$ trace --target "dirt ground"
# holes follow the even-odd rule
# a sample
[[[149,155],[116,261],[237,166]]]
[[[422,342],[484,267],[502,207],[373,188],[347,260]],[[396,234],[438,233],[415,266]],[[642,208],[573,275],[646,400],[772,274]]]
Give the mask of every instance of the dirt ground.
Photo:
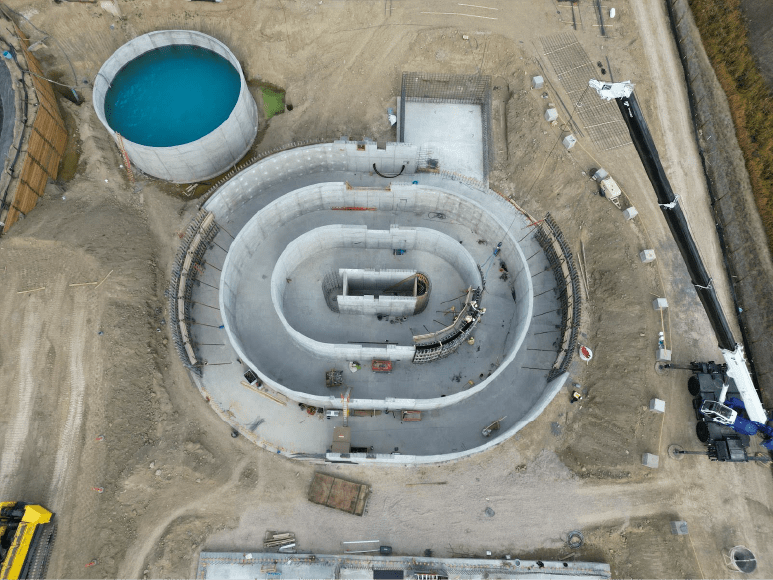
[[[725,566],[721,551],[743,543],[761,558],[755,578],[773,577],[773,565],[764,547],[773,535],[772,469],[758,464],[713,464],[703,457],[669,460],[665,449],[672,443],[699,450],[684,373],[656,374],[653,354],[662,324],[677,363],[720,358],[710,329],[632,145],[602,154],[584,140],[568,155],[559,144],[560,131],[542,120],[545,102],[529,85],[530,75],[538,73],[539,37],[571,30],[569,5],[548,0],[487,0],[488,11],[445,0],[302,0],[197,2],[129,0],[97,4],[10,0],[7,4],[30,20],[20,23],[34,41],[51,34],[37,54],[50,78],[77,85],[86,102],[80,106],[60,100],[72,133],[65,178],[50,186],[38,207],[0,241],[0,374],[4,387],[0,392],[0,497],[39,502],[56,511],[59,529],[49,571],[50,577],[191,577],[200,550],[257,550],[267,529],[295,531],[301,550],[340,553],[341,541],[378,538],[399,554],[472,555],[563,557],[609,562],[616,577],[739,577]],[[402,71],[482,73],[504,78],[508,85],[507,122],[508,157],[498,154],[490,183],[537,217],[550,210],[588,270],[588,296],[584,306],[583,339],[596,353],[590,364],[576,363],[570,379],[587,389],[586,399],[572,406],[563,391],[540,418],[499,448],[453,464],[419,467],[326,466],[321,469],[373,485],[367,512],[361,519],[308,503],[304,497],[315,466],[273,455],[235,438],[198,394],[170,345],[164,292],[179,237],[197,207],[178,187],[142,177],[135,192],[123,172],[119,153],[93,112],[89,83],[114,49],[138,34],[162,28],[195,28],[225,41],[241,61],[248,81],[283,87],[294,108],[263,125],[254,149],[257,153],[294,140],[348,136],[393,140],[384,111],[394,104]],[[615,0],[618,15],[605,38],[599,35],[590,3],[582,4],[582,24],[576,34],[593,61],[609,56],[616,80],[632,78],[673,185],[686,201],[691,226],[726,305],[726,288],[678,63],[661,2]],[[595,194],[585,172],[602,164],[617,178],[641,217],[627,224],[613,204]],[[587,543],[574,552],[566,546],[566,533],[575,528],[582,530]],[[666,296],[671,306],[663,320],[650,304],[654,296]],[[654,395],[667,401],[666,415],[650,413],[646,406]],[[661,455],[657,471],[640,466],[644,451]],[[669,521],[687,520],[689,536],[671,536]],[[658,261],[643,266],[636,255],[646,247],[656,249]]]

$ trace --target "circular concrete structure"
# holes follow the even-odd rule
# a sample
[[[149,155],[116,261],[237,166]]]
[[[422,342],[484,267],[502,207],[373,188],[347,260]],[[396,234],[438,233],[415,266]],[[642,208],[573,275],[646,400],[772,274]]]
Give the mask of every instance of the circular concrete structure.
[[[93,100],[97,116],[119,146],[123,147],[134,165],[144,172],[155,177],[179,183],[186,183],[204,180],[221,174],[241,159],[249,149],[257,133],[258,125],[257,107],[249,91],[238,61],[231,51],[217,39],[196,31],[167,30],[152,32],[135,38],[118,49],[102,66],[94,82]],[[227,61],[238,74],[238,97],[226,119],[208,133],[190,142],[158,147],[140,144],[118,135],[108,121],[106,115],[106,98],[113,82],[124,69],[140,57],[158,49],[162,49],[171,46],[194,47],[205,49]]]
[[[539,415],[565,383],[576,338],[575,278],[569,249],[552,217],[539,222],[480,182],[448,172],[416,173],[420,148],[406,144],[341,141],[298,147],[256,160],[212,193],[186,232],[173,269],[170,290],[170,323],[177,348],[203,397],[224,420],[259,446],[300,459],[370,463],[431,463],[451,460],[487,449],[508,439]],[[331,451],[333,428],[345,426],[351,434],[351,453]]]
[[[373,212],[357,212],[358,224],[335,223],[354,216],[330,208],[351,207],[360,192],[342,183],[309,186],[287,193],[254,215],[232,242],[222,268],[219,301],[227,338],[243,363],[284,395],[313,406],[327,406],[331,400],[323,387],[311,388],[309,381],[290,382],[276,360],[281,354],[268,348],[261,328],[270,324],[276,341],[280,331],[287,339],[281,350],[294,358],[308,357],[307,366],[321,365],[317,374],[322,377],[325,368],[346,368],[350,360],[369,365],[373,359],[393,362],[392,386],[359,385],[363,375],[353,376],[348,383],[357,386],[351,395],[350,408],[365,409],[396,405],[422,410],[453,405],[481,391],[505,371],[524,341],[533,306],[532,286],[528,266],[516,239],[499,217],[471,199],[440,188],[394,185],[388,189],[368,191],[368,204],[380,209]],[[360,314],[334,314],[324,307],[322,287],[317,282],[327,271],[366,265],[375,270],[404,263],[413,258],[412,267],[435,272],[429,312],[422,316],[397,317],[414,332],[396,332],[382,320],[390,314],[383,309]],[[494,260],[507,265],[509,277],[506,291],[519,299],[497,302],[497,315],[506,317],[506,335],[498,336],[484,325],[476,329],[477,320],[485,320],[486,292],[476,295],[477,311],[470,310],[472,320],[463,328],[463,319],[453,328],[451,317],[464,309],[462,297],[453,302],[455,310],[446,314],[447,330],[437,328],[442,303],[470,289],[472,294],[484,286],[479,260],[487,266]],[[457,350],[474,333],[479,343],[495,340],[497,356],[475,364],[485,370],[483,379],[456,393],[410,387],[412,380],[430,380],[436,369],[416,365],[450,366],[443,359]],[[411,215],[444,215],[444,222],[467,223],[443,231],[426,227],[390,225],[390,229],[378,229],[379,218],[385,214],[391,219],[401,202],[411,209]],[[488,244],[474,244],[483,234],[501,242],[496,258],[488,259],[492,251]],[[329,225],[307,229],[308,219],[334,222]],[[303,297],[301,301],[288,296],[290,287]],[[257,301],[255,295],[270,295],[271,302]],[[454,350],[441,351],[449,343]],[[275,259],[276,248],[284,248]],[[467,250],[473,247],[478,259]],[[496,370],[488,371],[497,359]]]

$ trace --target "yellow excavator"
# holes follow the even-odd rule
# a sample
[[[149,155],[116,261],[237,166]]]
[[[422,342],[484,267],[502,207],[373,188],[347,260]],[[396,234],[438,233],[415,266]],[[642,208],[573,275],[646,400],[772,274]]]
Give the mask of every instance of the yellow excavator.
[[[45,577],[48,555],[54,539],[55,525],[52,521],[53,514],[41,506],[22,502],[0,502],[0,580],[13,579],[41,578]]]

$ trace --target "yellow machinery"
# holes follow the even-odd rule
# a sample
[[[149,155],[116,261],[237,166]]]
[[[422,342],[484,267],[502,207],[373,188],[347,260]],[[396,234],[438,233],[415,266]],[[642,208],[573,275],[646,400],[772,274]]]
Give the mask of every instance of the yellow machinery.
[[[44,576],[49,549],[52,544],[55,528],[51,521],[53,514],[41,506],[19,502],[0,502],[0,580],[11,579],[40,578]]]

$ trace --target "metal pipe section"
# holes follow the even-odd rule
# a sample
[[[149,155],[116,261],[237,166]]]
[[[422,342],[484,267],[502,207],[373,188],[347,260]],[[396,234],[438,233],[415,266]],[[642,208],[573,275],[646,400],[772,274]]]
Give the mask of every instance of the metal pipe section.
[[[690,231],[678,198],[673,191],[660,161],[658,153],[635,95],[632,91],[629,96],[622,96],[615,99],[622,113],[632,139],[657,196],[658,202],[686,265],[692,282],[708,316],[709,320],[717,338],[719,347],[727,351],[735,351],[736,343],[718,299],[710,277],[707,272]]]

